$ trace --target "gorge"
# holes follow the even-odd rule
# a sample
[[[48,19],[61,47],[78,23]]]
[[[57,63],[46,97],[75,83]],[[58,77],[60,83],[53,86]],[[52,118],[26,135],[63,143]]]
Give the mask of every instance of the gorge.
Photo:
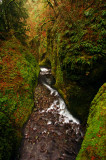
[[[0,3],[0,160],[12,160],[16,159],[25,160],[29,159],[36,160],[45,159],[50,160],[61,159],[66,160],[70,159],[83,160],[105,160],[105,142],[106,136],[105,132],[106,102],[106,42],[106,24],[105,20],[106,16],[106,5],[104,0],[31,0],[2,0]]]

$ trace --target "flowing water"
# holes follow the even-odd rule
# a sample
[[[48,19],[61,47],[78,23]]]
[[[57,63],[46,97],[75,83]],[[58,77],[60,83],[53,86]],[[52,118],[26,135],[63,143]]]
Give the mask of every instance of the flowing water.
[[[53,104],[45,111],[47,112],[49,111],[54,112],[54,109],[56,113],[60,115],[59,117],[59,121],[63,123],[69,123],[71,120],[73,124],[74,123],[79,124],[79,121],[70,114],[66,107],[64,100],[62,99],[57,91],[49,86],[48,83],[52,84],[51,83],[51,82],[50,78],[45,77],[45,81],[43,81],[43,76],[48,75],[50,75],[51,74],[50,69],[45,68],[41,68],[40,75],[43,75],[39,77],[42,79],[43,86],[44,84],[50,91],[51,96],[53,94],[58,97],[58,100],[54,100]]]
[[[72,115],[68,110],[66,106],[64,101],[59,94],[56,89],[52,88],[51,85],[53,83],[54,79],[52,75],[51,74],[51,70],[43,67],[41,67],[38,86],[36,87],[34,96],[35,98],[35,103],[36,109],[35,107],[24,129],[23,134],[23,138],[20,150],[20,155],[19,159],[22,160],[75,160],[76,157],[80,148],[83,137],[83,134],[81,130],[81,126],[79,121],[74,117]]]

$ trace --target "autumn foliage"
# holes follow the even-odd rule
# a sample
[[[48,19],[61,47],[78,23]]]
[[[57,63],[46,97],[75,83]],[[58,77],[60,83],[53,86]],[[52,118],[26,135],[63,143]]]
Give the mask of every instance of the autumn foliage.
[[[0,129],[0,134],[1,132],[0,141],[0,159],[4,160],[12,159],[11,155],[12,157],[16,153],[18,145],[19,145],[21,136],[21,128],[28,118],[31,112],[34,105],[33,96],[33,87],[37,84],[37,80],[39,69],[36,61],[34,57],[29,50],[25,47],[13,36],[14,37],[9,40],[4,42],[2,42],[2,46],[0,49],[0,56],[1,54],[0,63],[0,124],[1,122]],[[6,155],[5,153],[5,147],[7,151]]]

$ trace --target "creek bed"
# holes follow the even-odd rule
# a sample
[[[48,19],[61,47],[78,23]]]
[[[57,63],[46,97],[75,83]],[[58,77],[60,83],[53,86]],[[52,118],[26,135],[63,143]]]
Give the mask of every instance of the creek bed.
[[[81,125],[79,121],[71,115],[66,106],[64,101],[61,97],[57,91],[50,86],[53,80],[50,69],[45,68],[41,66],[41,69],[39,77],[39,83],[37,87],[36,86],[34,95],[35,103],[35,107],[31,115],[29,120],[26,125],[24,129],[23,136],[22,144],[20,150],[20,160],[75,160],[81,146],[81,145],[83,138],[83,134],[81,130]]]

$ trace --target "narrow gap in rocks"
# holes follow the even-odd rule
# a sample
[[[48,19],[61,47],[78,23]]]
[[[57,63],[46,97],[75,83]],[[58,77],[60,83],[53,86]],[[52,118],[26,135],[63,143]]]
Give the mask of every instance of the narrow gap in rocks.
[[[46,68],[41,67],[38,86],[36,87],[34,95],[35,99],[35,104],[36,108],[34,108],[29,120],[24,128],[22,144],[20,150],[20,160],[75,160],[81,146],[83,135],[81,128],[80,122],[71,115],[67,109],[65,104],[63,100],[57,91],[50,86],[52,82],[53,78],[51,74],[51,70]]]

